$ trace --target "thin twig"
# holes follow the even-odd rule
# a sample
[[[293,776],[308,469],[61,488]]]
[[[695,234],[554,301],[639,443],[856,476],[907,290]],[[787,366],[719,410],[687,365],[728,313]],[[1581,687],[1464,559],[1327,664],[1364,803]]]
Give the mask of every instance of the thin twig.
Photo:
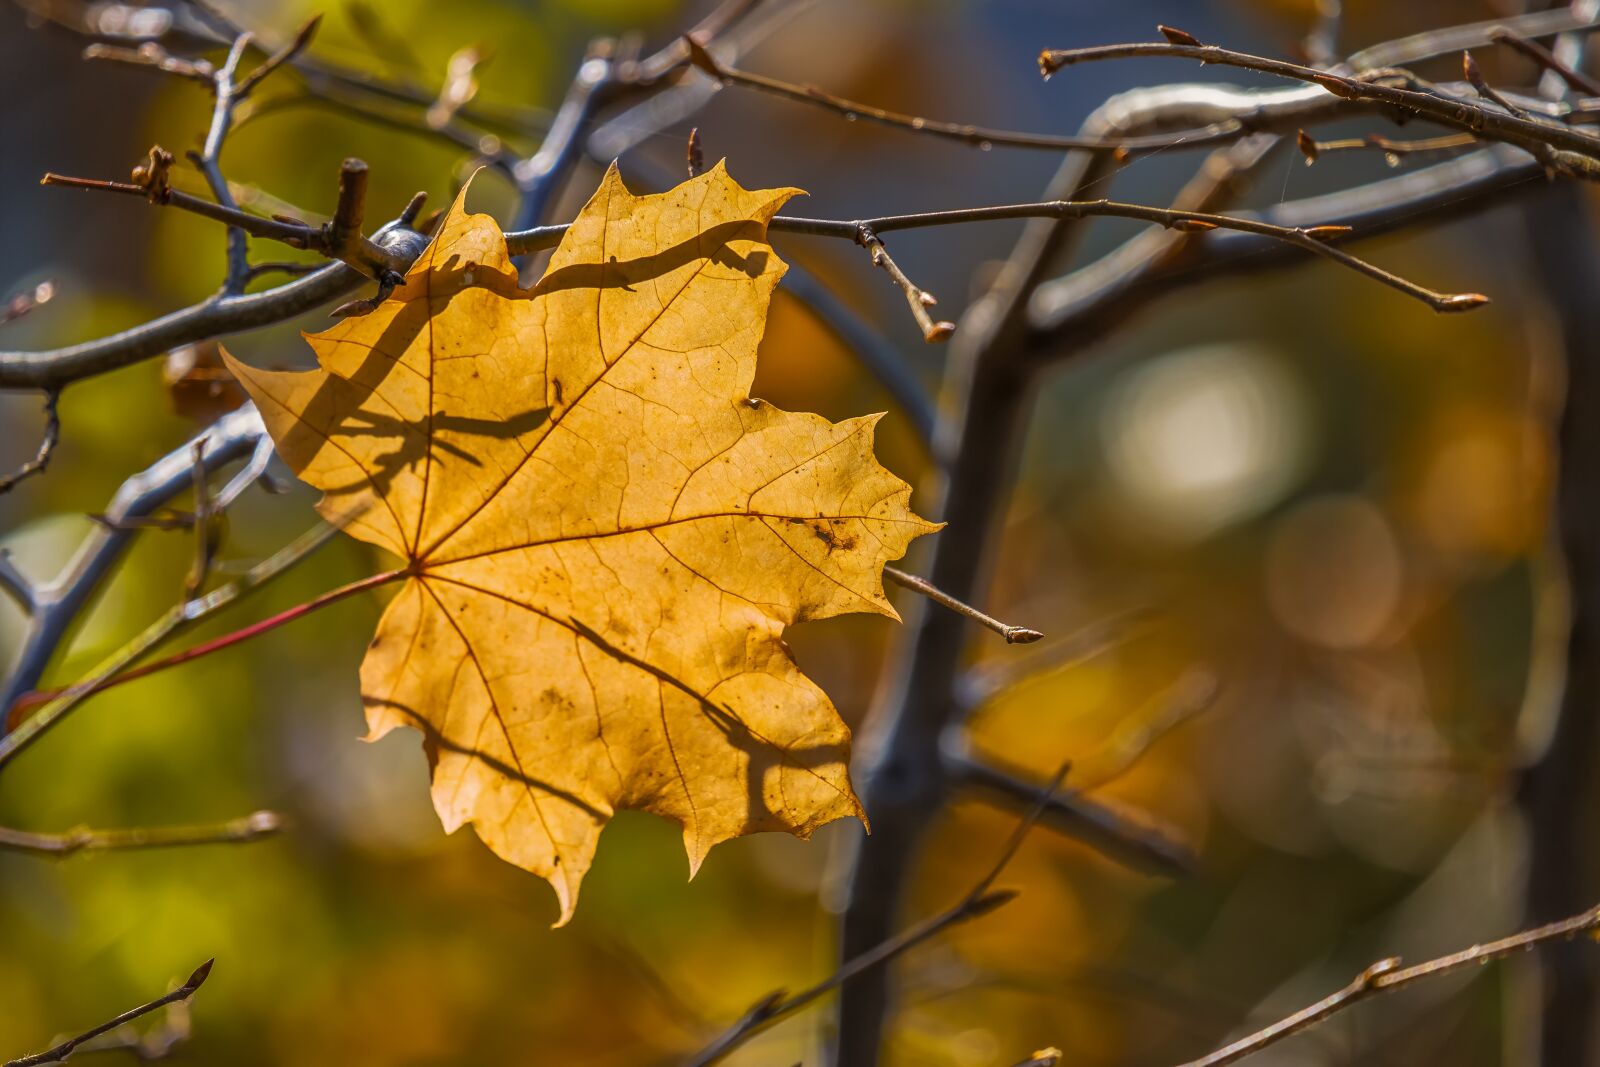
[[[1316,1025],[1332,1015],[1364,999],[1428,978],[1483,964],[1550,941],[1567,940],[1600,930],[1600,906],[1579,915],[1409,967],[1402,967],[1399,957],[1391,957],[1372,964],[1343,989],[1269,1026],[1198,1059],[1186,1063],[1181,1067],[1219,1067],[1236,1062],[1292,1035]]]
[[[181,345],[284,321],[352,291],[364,280],[358,273],[335,265],[265,292],[210,299],[103,339],[43,352],[0,352],[0,388],[52,388],[137,362]],[[1442,294],[1423,289],[1324,244],[1317,235],[1327,236],[1326,228],[1276,227],[1245,219],[1098,201],[1055,201],[1043,203],[855,220],[772,219],[771,230],[851,239],[863,224],[877,231],[1003,219],[1050,218],[1061,220],[1103,215],[1134,218],[1172,227],[1209,223],[1220,229],[1235,228],[1331,258],[1429,303],[1437,310],[1463,310],[1485,302],[1478,294]],[[172,191],[171,204],[297,247],[315,247],[320,231],[303,223],[227,212],[213,204]],[[407,268],[424,245],[425,238],[393,223],[374,234],[371,245],[394,270]],[[565,225],[547,225],[507,234],[508,248],[516,255],[553,247],[565,232]],[[142,186],[51,176],[51,182],[145,196]]]
[[[8,763],[106,683],[175,634],[217,612],[296,565],[332,539],[342,524],[319,524],[239,578],[200,597],[174,606],[128,643],[101,662],[87,677],[67,688],[0,737],[0,769]]]
[[[338,587],[258,621],[147,664],[120,670],[102,678],[89,692],[98,693],[213,654],[267,633],[345,599],[404,577],[406,572],[398,569],[369,576]],[[31,692],[21,695],[6,712],[14,726],[31,718],[33,709],[59,699],[74,690],[69,688]]]
[[[955,324],[948,321],[935,321],[928,310],[937,304],[936,298],[915,284],[890,256],[882,241],[869,227],[863,226],[857,232],[857,242],[868,251],[873,265],[883,269],[903,292],[911,312],[927,343],[937,343],[948,339],[955,330]]]
[[[1349,227],[1323,226],[1289,228],[1243,217],[1101,200],[1085,201],[1050,201],[931,212],[853,220],[831,220],[776,216],[768,226],[773,231],[858,240],[863,227],[876,235],[896,230],[1030,218],[1080,219],[1091,217],[1127,218],[1190,232],[1224,229],[1250,233],[1295,245],[1354,270],[1444,312],[1471,310],[1489,302],[1486,296],[1476,293],[1444,293],[1424,287],[1332,246],[1329,242],[1349,235]],[[350,263],[378,278],[383,270],[399,274],[408,263],[363,237],[358,252],[346,260],[329,240],[327,226],[320,230],[292,220],[264,220],[170,190],[160,202],[244,228],[256,235],[279,240],[298,248],[310,248]],[[508,249],[515,255],[554,246],[565,233],[566,225],[550,225],[506,234]],[[68,178],[48,173],[43,182],[145,196],[145,188],[135,184]]]
[[[389,104],[424,111],[434,102],[437,94],[428,88],[406,79],[385,78],[302,52],[284,61],[283,65],[295,71],[309,93],[331,100],[337,97],[341,103],[357,108],[372,104]],[[459,112],[460,117],[486,129],[491,129],[503,134],[524,134],[538,130],[548,114],[540,109],[503,109],[474,105]],[[186,0],[187,5],[203,17],[226,42],[246,32],[242,26],[206,0]],[[258,40],[266,41],[268,34],[255,34]]]
[[[1038,793],[1033,806],[1016,825],[997,858],[961,900],[944,911],[911,926],[867,952],[848,961],[826,979],[792,996],[778,991],[756,1002],[743,1017],[714,1041],[685,1062],[684,1067],[706,1067],[721,1060],[750,1037],[864,973],[876,969],[950,927],[985,915],[1014,899],[1018,893],[1010,890],[992,891],[992,887],[1019,850],[1029,831],[1038,823],[1071,766],[1065,763]]]
[[[214,963],[214,959],[204,962],[195,970],[184,984],[171,992],[124,1013],[106,1022],[43,1052],[9,1061],[3,1067],[36,1067],[40,1065],[65,1061],[80,1045],[140,1017],[167,1005],[187,1001],[206,981]]]
[[[1046,365],[1099,339],[1157,299],[1206,282],[1274,269],[1301,256],[1305,250],[1253,235],[1217,233],[1179,260],[1150,265],[1121,255],[1121,249],[1040,286],[1032,295],[1030,314],[1038,360]],[[1424,227],[1476,212],[1516,191],[1535,188],[1544,175],[1542,165],[1503,145],[1472,152],[1452,161],[1341,192],[1285,202],[1262,212],[1263,219],[1288,226],[1318,222],[1352,226],[1352,235],[1370,239],[1406,228]],[[1074,345],[1064,350],[1059,343],[1069,337]]]
[[[1425,303],[1438,312],[1466,311],[1488,303],[1488,297],[1477,293],[1445,293],[1428,289],[1332,246],[1329,242],[1349,236],[1352,229],[1341,226],[1282,227],[1256,219],[1206,212],[1153,207],[1101,199],[1089,201],[1053,201],[933,212],[847,221],[802,219],[777,216],[769,225],[773,231],[852,238],[863,226],[878,234],[895,230],[1027,218],[1081,219],[1093,217],[1112,217],[1132,219],[1187,232],[1230,230],[1249,233],[1302,248],[1354,270]]]
[[[245,77],[239,80],[233,91],[235,101],[243,102],[257,86],[278,67],[291,62],[309,46],[320,25],[322,16],[319,12],[302,25],[290,41],[268,57]]]
[[[284,216],[267,219],[225,204],[211,202],[175,189],[136,182],[130,183],[83,178],[46,173],[40,184],[139,196],[159,206],[169,206],[218,221],[253,236],[275,240],[294,248],[311,250],[350,265],[369,277],[380,279],[404,270],[410,262],[359,233],[365,195],[365,165],[358,160],[346,160],[341,166],[338,204],[334,221],[319,227]],[[241,277],[250,276],[247,263]]]
[[[10,474],[0,476],[0,494],[8,492],[26,478],[43,473],[46,469],[60,440],[61,426],[58,410],[59,392],[53,390],[46,393],[44,404],[46,426],[35,455]]]
[[[17,696],[35,686],[80,613],[89,606],[132,542],[135,534],[116,528],[129,521],[159,512],[167,503],[192,485],[193,439],[124,481],[104,509],[111,526],[95,526],[82,540],[68,565],[49,581],[31,583],[17,575],[17,580],[27,591],[29,617],[27,635],[11,657],[0,690],[0,707],[9,706]],[[212,472],[238,459],[249,457],[248,472],[263,455],[263,442],[271,444],[255,406],[248,404],[214,422],[197,436],[207,441],[204,464]],[[218,495],[219,504],[236,496],[245,487],[236,478]],[[1,575],[14,568],[0,567]],[[0,735],[7,728],[0,721]]]
[[[1144,874],[1174,879],[1189,876],[1200,866],[1194,849],[1177,829],[1152,814],[1071,789],[1056,792],[1040,819],[1044,826],[1084,844],[1114,862]],[[940,755],[940,764],[954,787],[1010,809],[1025,809],[1038,795],[1039,784],[1035,776],[990,757],[980,757],[966,750],[966,742],[951,736]]]
[[[1464,50],[1462,54],[1463,75],[1481,97],[1510,114],[1525,119],[1530,118],[1529,113],[1510,102],[1490,85],[1470,52]]]
[[[1554,73],[1573,91],[1591,97],[1600,97],[1600,81],[1564,63],[1547,48],[1507,27],[1498,27],[1488,35],[1492,42],[1503,44],[1536,63],[1543,69]]]
[[[883,569],[884,576],[898,584],[923,596],[948,609],[972,620],[1003,637],[1008,644],[1028,644],[1039,640],[1045,636],[1042,632],[1029,628],[1004,623],[942,591],[925,579],[886,565]]]
[[[0,849],[28,853],[48,858],[60,858],[83,851],[160,849],[226,843],[247,843],[271,836],[283,830],[283,820],[276,812],[259,811],[250,815],[220,823],[99,830],[80,827],[61,833],[43,833],[0,827]]]
[[[1314,139],[1306,131],[1300,130],[1296,143],[1308,166],[1315,162],[1321,154],[1330,152],[1367,149],[1380,151],[1392,157],[1410,154],[1438,152],[1473,146],[1478,140],[1470,134],[1455,134],[1409,140],[1398,140],[1374,134],[1359,137],[1320,141]]]
[[[831,111],[850,121],[861,119],[878,124],[984,149],[999,146],[1058,152],[1071,149],[1124,154],[1151,152],[1176,147],[1197,147],[1214,139],[1238,136],[1240,129],[1236,125],[1133,138],[1098,138],[1026,133],[944,121],[903,114],[840,97],[810,85],[799,85],[740,70],[717,60],[691,35],[685,35],[684,41],[694,66],[721,84],[732,84]]]
[[[1042,51],[1038,60],[1041,73],[1047,78],[1069,65],[1095,61],[1140,57],[1189,58],[1205,63],[1253,70],[1317,85],[1340,99],[1389,105],[1477,135],[1481,138],[1502,141],[1534,154],[1544,163],[1566,174],[1590,180],[1600,180],[1600,138],[1567,126],[1484,107],[1464,100],[1386,83],[1396,79],[1397,71],[1385,70],[1350,76],[1286,61],[1256,56],[1212,45],[1175,44],[1167,41]]]

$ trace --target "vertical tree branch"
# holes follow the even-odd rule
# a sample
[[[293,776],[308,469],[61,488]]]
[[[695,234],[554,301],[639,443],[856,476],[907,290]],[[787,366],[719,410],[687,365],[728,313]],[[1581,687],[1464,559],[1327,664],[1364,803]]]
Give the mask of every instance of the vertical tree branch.
[[[1600,762],[1600,504],[1594,489],[1600,482],[1600,302],[1600,258],[1591,241],[1572,238],[1594,224],[1580,191],[1565,185],[1524,206],[1538,289],[1547,295],[1558,322],[1566,369],[1566,394],[1558,428],[1555,523],[1570,586],[1571,617],[1566,650],[1566,682],[1555,728],[1541,757],[1522,779],[1518,798],[1528,824],[1530,851],[1526,906],[1527,920],[1542,923],[1575,910],[1574,903],[1595,895],[1600,883],[1596,860],[1596,817],[1600,807],[1593,770]],[[1542,1014],[1538,1023],[1542,1064],[1556,1067],[1600,1062],[1600,961],[1576,945],[1556,945],[1542,959]]]
[[[935,452],[949,474],[934,513],[963,517],[937,537],[929,580],[950,595],[970,602],[978,590],[991,535],[1015,459],[1028,402],[1030,384],[1015,355],[1027,339],[1027,299],[1072,230],[1067,220],[1031,222],[993,289],[969,311],[953,339],[947,405],[935,433]],[[873,822],[873,837],[856,848],[841,936],[841,954],[848,960],[885,941],[895,929],[904,886],[929,817],[943,806],[949,787],[940,753],[944,728],[961,713],[956,684],[970,623],[963,616],[918,604],[907,617],[912,636],[897,665],[885,699],[875,710],[871,731],[859,760],[864,804]],[[880,970],[861,976],[850,996],[840,1002],[837,1062],[841,1067],[869,1067],[877,1062],[891,1005],[889,972]],[[1045,196],[1066,198],[1091,168],[1080,156],[1066,159]]]

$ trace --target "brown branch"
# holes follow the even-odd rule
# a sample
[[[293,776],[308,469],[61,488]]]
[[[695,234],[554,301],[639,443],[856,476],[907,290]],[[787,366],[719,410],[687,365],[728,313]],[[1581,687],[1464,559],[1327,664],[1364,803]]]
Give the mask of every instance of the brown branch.
[[[166,183],[164,169],[143,165],[135,172],[136,182],[117,182],[47,173],[40,184],[139,196],[156,205],[172,207],[218,221],[254,236],[275,240],[293,248],[310,250],[350,265],[367,276],[381,280],[388,273],[404,272],[410,261],[360,234],[365,199],[366,167],[361,161],[350,159],[341,165],[338,206],[333,220],[319,227],[286,216],[262,217],[177,190]]]
[[[31,832],[0,826],[0,849],[27,853],[47,858],[61,858],[83,851],[157,849],[227,843],[247,843],[277,834],[284,827],[281,817],[272,811],[259,811],[250,815],[220,823],[97,830],[81,827],[60,833]]]
[[[1180,878],[1192,874],[1199,865],[1194,849],[1173,826],[1149,813],[1085,795],[1078,789],[1056,791],[1040,817],[1041,825],[1085,844],[1107,858],[1134,871],[1165,878]],[[944,746],[939,761],[950,782],[960,790],[1007,809],[1024,809],[1037,798],[1040,786],[1035,776],[986,756],[982,758],[965,750],[965,742],[950,739]]]
[[[1600,138],[1568,126],[1484,107],[1461,99],[1392,84],[1396,79],[1415,83],[1408,73],[1382,69],[1351,76],[1286,61],[1251,55],[1218,46],[1147,42],[1041,52],[1038,65],[1047,79],[1066,66],[1095,61],[1141,57],[1187,58],[1210,64],[1253,70],[1319,86],[1339,99],[1385,105],[1399,109],[1402,114],[1422,116],[1486,139],[1501,141],[1523,149],[1557,171],[1589,180],[1600,180]]]
[[[171,992],[121,1014],[106,1022],[43,1052],[8,1061],[3,1067],[39,1067],[39,1065],[63,1062],[80,1046],[129,1022],[167,1005],[188,1001],[205,982],[215,961],[207,960],[196,969],[184,984]]]
[[[237,83],[232,91],[235,102],[243,102],[265,78],[282,65],[290,63],[308,47],[320,25],[322,17],[320,13],[313,16],[301,26],[292,39],[282,47],[268,56],[263,62]]]
[[[1462,56],[1463,75],[1479,96],[1500,108],[1509,114],[1525,119],[1530,117],[1528,112],[1510,102],[1490,85],[1470,52],[1463,50]]]
[[[738,69],[717,60],[691,34],[683,37],[692,65],[723,85],[735,85],[831,111],[850,121],[861,119],[877,124],[985,149],[995,146],[1051,151],[1076,150],[1129,154],[1157,151],[1174,147],[1195,147],[1219,140],[1236,138],[1244,131],[1241,123],[1223,124],[1175,133],[1126,138],[1103,138],[1026,133],[951,122],[898,113],[831,94],[815,86],[795,84]]]
[[[857,243],[868,251],[873,265],[883,269],[903,292],[911,312],[927,343],[937,343],[946,340],[955,330],[955,325],[947,321],[934,321],[928,309],[937,304],[936,298],[916,285],[890,256],[882,241],[869,227],[863,226],[857,232]]]
[[[905,588],[915,592],[956,613],[977,622],[986,628],[1002,636],[1008,644],[1029,644],[1046,636],[1039,631],[1025,627],[1006,624],[944,592],[925,579],[886,565],[883,569],[883,575]]]
[[[61,426],[58,411],[59,392],[53,390],[46,393],[44,404],[46,427],[35,455],[10,474],[0,476],[0,495],[8,492],[25,479],[44,472],[60,440]]]
[[[1471,134],[1456,134],[1410,140],[1397,140],[1375,134],[1362,137],[1317,141],[1302,129],[1297,136],[1297,146],[1303,155],[1308,166],[1315,162],[1321,154],[1330,152],[1368,149],[1381,151],[1388,156],[1438,152],[1473,146],[1479,142]]]
[[[106,338],[47,352],[0,352],[0,388],[50,388],[124,366],[182,344],[280,322],[353,290],[360,277],[339,269],[324,269],[303,279],[265,292],[209,300]],[[863,224],[877,232],[960,223],[1034,218],[1077,219],[1095,216],[1127,217],[1175,228],[1235,229],[1299,247],[1349,266],[1444,311],[1464,310],[1487,301],[1478,294],[1444,294],[1418,287],[1322,242],[1331,235],[1326,227],[1283,227],[1244,218],[1102,201],[1051,201],[1039,203],[855,220],[819,220],[777,216],[768,227],[775,232],[801,233],[853,240]],[[238,211],[234,212],[173,189],[166,203],[296,247],[316,248],[321,238],[319,229],[289,218],[265,219]],[[402,226],[390,226],[370,240],[375,260],[379,254],[398,271],[408,266],[423,247],[421,238]],[[566,230],[564,223],[507,233],[508,249],[518,255],[555,246]],[[46,182],[146,197],[141,185],[46,175]]]
[[[1474,293],[1444,293],[1425,288],[1332,246],[1329,242],[1350,235],[1350,228],[1341,226],[1285,227],[1250,218],[1208,212],[1156,207],[1105,200],[1081,201],[1061,200],[872,218],[852,222],[775,217],[769,227],[772,231],[852,238],[863,226],[879,234],[893,230],[990,221],[1038,218],[1073,220],[1094,217],[1112,217],[1132,219],[1190,233],[1230,230],[1253,234],[1303,249],[1343,265],[1427,304],[1437,312],[1466,311],[1490,302],[1485,295]]]
[[[1488,40],[1508,47],[1534,62],[1543,69],[1555,74],[1573,91],[1592,97],[1600,97],[1600,82],[1586,74],[1564,63],[1547,48],[1503,25],[1491,31]]]
[[[911,926],[859,956],[852,958],[826,979],[793,996],[778,991],[757,1001],[743,1017],[714,1041],[685,1062],[684,1067],[706,1067],[721,1060],[750,1037],[864,973],[872,971],[953,926],[986,915],[1017,897],[1016,891],[991,889],[1019,850],[1029,831],[1039,822],[1070,767],[1063,764],[1051,781],[1036,794],[1033,806],[1018,823],[994,863],[960,901],[944,911]]]
[[[1181,1067],[1222,1067],[1236,1062],[1296,1033],[1303,1031],[1362,1000],[1428,978],[1483,964],[1547,942],[1570,939],[1600,930],[1600,906],[1579,915],[1409,967],[1402,967],[1399,957],[1391,957],[1372,964],[1343,989],[1252,1034],[1186,1064]]]

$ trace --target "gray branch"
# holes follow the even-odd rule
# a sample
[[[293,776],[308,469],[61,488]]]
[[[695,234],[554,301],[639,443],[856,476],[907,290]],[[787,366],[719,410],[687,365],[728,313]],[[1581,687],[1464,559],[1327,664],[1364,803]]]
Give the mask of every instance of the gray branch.
[[[35,688],[74,620],[91,603],[137,533],[129,522],[147,517],[193,486],[196,443],[204,441],[203,464],[209,474],[239,459],[257,454],[268,436],[254,405],[247,405],[227,415],[122,484],[106,508],[104,519],[87,535],[62,573],[44,584],[29,584],[8,560],[0,567],[0,577],[12,595],[25,596],[30,611],[27,634],[0,686],[0,709],[10,708],[21,695]],[[4,734],[4,710],[0,710],[0,735]]]

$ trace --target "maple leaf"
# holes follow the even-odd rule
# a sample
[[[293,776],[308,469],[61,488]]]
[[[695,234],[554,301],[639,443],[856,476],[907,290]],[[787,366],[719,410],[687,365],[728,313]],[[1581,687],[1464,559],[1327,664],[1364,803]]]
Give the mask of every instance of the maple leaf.
[[[604,825],[617,808],[649,810],[681,823],[692,874],[714,843],[759,830],[784,830],[803,837],[833,818],[863,815],[848,779],[849,731],[824,693],[797,669],[781,636],[790,623],[856,611],[898,617],[882,592],[881,567],[934,527],[908,510],[909,486],[876,463],[871,447],[877,415],[836,423],[748,398],[771,295],[785,268],[766,242],[766,223],[796,190],[745,191],[719,167],[664,194],[633,197],[613,167],[566,234],[539,285],[524,291],[493,219],[464,212],[465,189],[401,287],[370,314],[309,337],[321,369],[274,373],[227,361],[256,402],[285,462],[324,493],[324,515],[361,510],[348,531],[405,559],[405,583],[386,609],[360,672],[371,739],[404,724],[424,731],[435,805],[448,831],[468,822],[498,855],[551,881],[566,922]]]

